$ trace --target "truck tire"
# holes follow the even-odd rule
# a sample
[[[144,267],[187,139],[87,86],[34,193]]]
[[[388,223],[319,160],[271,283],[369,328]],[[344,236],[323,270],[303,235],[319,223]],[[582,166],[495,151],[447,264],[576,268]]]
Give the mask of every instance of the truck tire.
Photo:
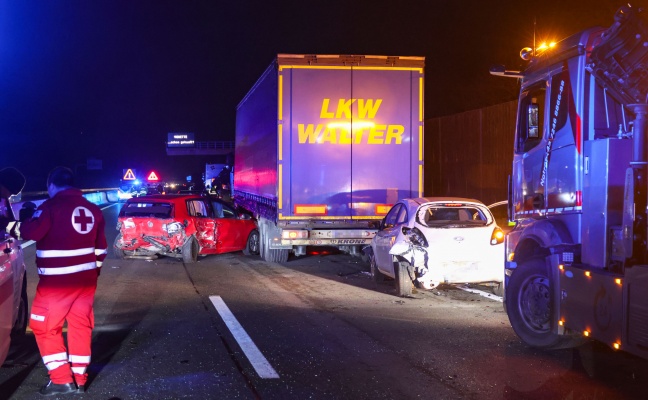
[[[255,229],[250,234],[247,241],[246,246],[243,250],[243,253],[247,256],[254,255],[258,255],[260,251],[260,236],[259,231]]]
[[[183,245],[181,250],[182,258],[184,263],[196,263],[198,258],[199,249],[199,245],[195,237],[191,236]]]
[[[18,313],[10,334],[11,340],[15,340],[16,339],[25,336],[29,320],[29,312],[27,290],[27,277],[25,272],[23,280]]]
[[[122,235],[120,234],[119,233],[115,239],[113,247],[113,252],[116,258],[119,259],[124,259],[125,257],[125,252],[119,248],[117,247],[117,243],[120,242]]]
[[[403,297],[408,297],[412,295],[413,283],[410,272],[411,272],[411,266],[407,261],[394,262],[395,273],[396,279],[396,288],[398,296]]]
[[[547,349],[554,349],[574,347],[584,343],[580,337],[575,337],[559,335],[552,332],[553,325],[552,316],[553,312],[554,286],[551,282],[544,260],[539,257],[520,263],[512,275],[506,288],[506,306],[508,316],[513,329],[523,342],[532,347]]]
[[[377,267],[374,253],[372,251],[369,256],[370,270],[371,275],[374,282],[377,283],[381,283],[385,281],[385,275],[384,275],[379,271]]]

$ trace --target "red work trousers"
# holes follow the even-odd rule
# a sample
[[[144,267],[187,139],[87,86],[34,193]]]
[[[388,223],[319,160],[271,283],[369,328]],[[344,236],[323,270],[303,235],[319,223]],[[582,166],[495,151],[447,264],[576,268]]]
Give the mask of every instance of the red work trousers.
[[[60,282],[39,282],[31,310],[30,325],[35,337],[41,356],[50,376],[50,380],[56,384],[61,384],[74,382],[78,385],[85,385],[87,378],[87,368],[90,362],[91,350],[91,338],[94,325],[93,303],[96,290],[96,278],[93,282],[64,283]],[[67,335],[67,350],[63,336],[63,326],[66,321],[68,330]]]

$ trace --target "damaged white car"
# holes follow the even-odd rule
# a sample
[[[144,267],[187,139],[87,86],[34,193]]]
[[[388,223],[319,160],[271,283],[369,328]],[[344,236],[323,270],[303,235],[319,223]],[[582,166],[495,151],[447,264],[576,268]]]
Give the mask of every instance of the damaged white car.
[[[432,197],[428,198],[404,199],[394,205],[381,223],[380,230],[373,239],[369,250],[371,273],[376,281],[382,281],[386,276],[396,280],[397,293],[401,296],[411,295],[413,284],[429,290],[442,283],[492,283],[496,294],[501,291],[504,271],[504,233],[498,225],[489,209],[480,201],[471,199],[448,197]]]

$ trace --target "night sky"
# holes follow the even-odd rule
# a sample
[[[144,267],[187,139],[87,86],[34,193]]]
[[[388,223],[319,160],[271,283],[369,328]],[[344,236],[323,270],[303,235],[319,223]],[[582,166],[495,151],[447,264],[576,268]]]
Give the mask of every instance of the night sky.
[[[157,171],[163,179],[178,179],[200,171],[205,162],[223,162],[223,158],[166,156],[165,143],[168,132],[194,132],[197,141],[234,140],[235,107],[277,53],[318,54],[361,54],[426,56],[425,118],[451,114],[512,100],[517,96],[517,81],[489,76],[488,69],[492,64],[505,64],[511,69],[521,69],[520,49],[533,44],[534,24],[537,40],[546,37],[559,39],[593,25],[609,26],[622,1],[596,0],[529,1],[493,0],[414,0],[231,1],[45,0],[0,0],[0,138],[3,146],[0,167],[17,166],[28,178],[27,190],[43,190],[46,173],[57,164],[72,167],[79,173],[79,186],[117,187],[123,167]],[[85,171],[87,158],[102,159],[102,171]],[[634,3],[634,7],[645,6],[645,1]]]

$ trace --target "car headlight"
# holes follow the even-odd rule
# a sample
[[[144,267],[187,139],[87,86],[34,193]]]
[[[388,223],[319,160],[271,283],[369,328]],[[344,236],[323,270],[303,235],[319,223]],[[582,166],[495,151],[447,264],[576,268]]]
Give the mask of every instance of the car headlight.
[[[501,228],[497,227],[496,226],[493,230],[491,237],[490,242],[491,245],[495,245],[500,244],[504,242],[505,235]]]

